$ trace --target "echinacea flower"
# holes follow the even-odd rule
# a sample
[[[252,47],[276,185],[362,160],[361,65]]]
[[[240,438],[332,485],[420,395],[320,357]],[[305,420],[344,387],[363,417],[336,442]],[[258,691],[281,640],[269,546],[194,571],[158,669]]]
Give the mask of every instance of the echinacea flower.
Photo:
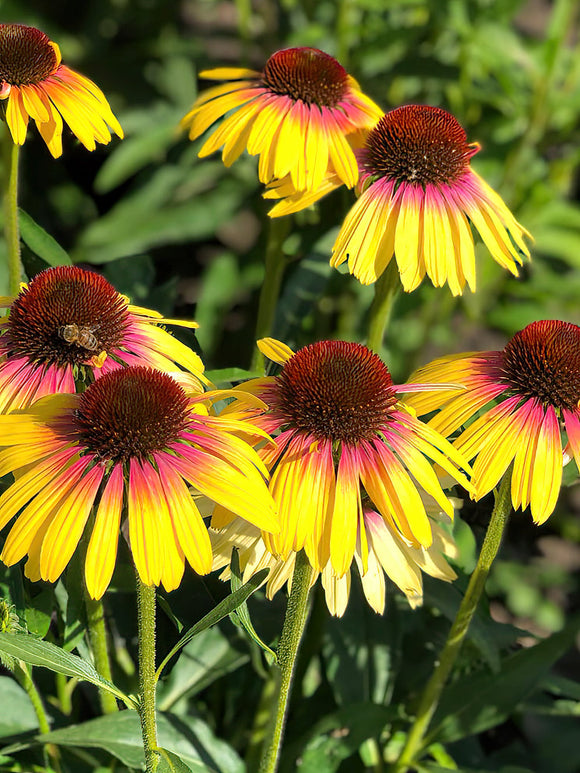
[[[95,149],[97,143],[108,144],[111,139],[111,130],[122,139],[123,131],[102,91],[91,80],[62,64],[59,46],[48,38],[46,34],[35,28],[19,24],[0,24],[0,100],[6,100],[5,119],[15,144],[21,145],[25,142],[29,118],[33,119],[52,156],[56,158],[62,154],[63,119],[84,146],[91,151]]]
[[[429,547],[415,546],[403,538],[368,502],[363,505],[361,524],[365,531],[363,540],[358,533],[354,556],[367,602],[379,614],[384,613],[386,598],[385,574],[401,589],[413,609],[422,604],[422,572],[445,581],[453,581],[457,576],[444,557],[457,558],[457,547],[451,536],[436,521],[444,515],[436,501],[419,490],[433,529],[433,542]],[[266,596],[270,599],[287,583],[290,589],[297,554],[292,551],[286,560],[273,556],[268,550],[258,528],[237,517],[221,531],[209,530],[214,556],[213,570],[225,569],[219,578],[229,580],[232,549],[239,550],[239,561],[244,583],[264,567],[270,570],[266,581]],[[320,574],[329,611],[336,616],[342,616],[346,609],[350,592],[351,574],[349,570],[342,576],[338,576],[329,561]],[[365,542],[368,546],[367,566],[365,570],[361,548]],[[313,585],[319,575],[316,571],[311,580]]]
[[[352,188],[358,180],[357,164],[349,140],[374,125],[384,112],[361,92],[358,84],[333,57],[315,48],[301,47],[281,50],[271,55],[261,72],[239,68],[222,68],[201,72],[200,77],[229,81],[202,94],[181,122],[182,128],[189,130],[189,139],[196,139],[219,118],[231,112],[203,145],[199,153],[203,158],[223,146],[222,158],[226,166],[231,165],[246,148],[251,155],[259,155],[259,179],[265,183],[289,175],[295,190],[316,190],[331,163],[342,183]]]
[[[129,541],[134,563],[142,581],[149,586],[163,584],[168,591],[179,586],[186,561],[201,575],[211,570],[212,552],[206,527],[187,485],[262,528],[277,530],[277,520],[272,500],[264,481],[266,471],[255,451],[235,435],[236,423],[208,414],[204,401],[213,394],[189,395],[170,375],[144,367],[128,367],[103,375],[81,394],[47,396],[24,411],[0,416],[0,476],[13,471],[15,480],[0,497],[0,529],[17,516],[5,542],[0,558],[9,566],[28,556],[25,572],[30,579],[56,581],[73,555],[93,510],[85,567],[86,588],[93,598],[100,598],[110,582],[116,559],[120,523],[126,506]],[[221,392],[212,395],[219,400]]]
[[[471,225],[478,231],[486,247],[497,262],[516,276],[524,258],[529,258],[529,251],[522,237],[530,235],[516,220],[501,198],[470,166],[470,160],[479,149],[478,143],[468,144],[464,130],[453,116],[439,108],[409,104],[386,113],[368,134],[363,149],[356,151],[359,165],[358,199],[347,215],[334,244],[331,265],[337,267],[348,260],[348,270],[364,284],[376,282],[394,256],[405,292],[416,290],[426,274],[437,288],[447,283],[453,295],[461,294],[466,283],[473,292],[476,287],[475,253]],[[330,169],[318,192],[306,196],[292,191],[286,183],[275,185],[266,197],[282,199],[269,214],[273,216],[289,214],[313,203],[340,183]]]
[[[9,307],[8,315],[0,319],[0,413],[23,408],[43,396],[57,392],[75,393],[77,381],[91,381],[117,368],[129,365],[145,365],[165,371],[176,371],[180,366],[193,375],[194,383],[206,382],[200,357],[158,325],[166,323],[197,327],[197,324],[164,319],[157,312],[131,305],[102,275],[76,267],[64,266],[44,270],[23,286],[16,297],[0,299],[0,307]]]
[[[470,489],[470,484],[459,468],[470,469],[462,456],[444,438],[416,418],[398,399],[398,393],[410,389],[431,388],[427,385],[394,386],[388,370],[379,357],[363,345],[338,341],[323,341],[302,348],[295,354],[285,345],[267,338],[259,344],[264,355],[283,366],[279,375],[243,383],[242,389],[262,399],[268,410],[243,406],[242,401],[233,406],[233,415],[273,436],[275,443],[263,447],[259,453],[271,472],[270,488],[280,514],[280,532],[275,534],[262,533],[267,549],[285,561],[292,551],[304,549],[313,568],[321,573],[329,561],[333,571],[341,578],[350,568],[357,546],[357,532],[361,540],[359,553],[365,573],[368,567],[369,543],[363,523],[363,496],[367,497],[389,528],[398,533],[412,546],[429,548],[433,540],[433,530],[418,489],[423,488],[450,517],[454,513],[429,460],[435,462],[454,479]],[[212,527],[220,529],[230,520],[219,507],[212,518]]]
[[[454,383],[462,388],[456,390],[408,395],[404,401],[421,415],[440,409],[428,424],[446,436],[468,424],[452,443],[469,460],[473,460],[473,480],[479,498],[492,490],[513,462],[511,477],[511,496],[514,509],[530,507],[533,520],[541,525],[554,510],[560,489],[565,448],[580,467],[580,326],[556,320],[546,320],[532,323],[514,335],[502,351],[473,352],[442,357],[419,369],[410,380]]]

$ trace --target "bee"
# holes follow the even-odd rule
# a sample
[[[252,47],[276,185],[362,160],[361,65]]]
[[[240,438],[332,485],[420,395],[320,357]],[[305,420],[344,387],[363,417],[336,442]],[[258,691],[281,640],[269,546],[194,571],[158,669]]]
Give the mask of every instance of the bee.
[[[60,337],[66,342],[70,344],[76,344],[81,347],[90,351],[95,351],[99,349],[99,343],[91,328],[87,326],[83,326],[72,323],[62,326],[59,330]]]

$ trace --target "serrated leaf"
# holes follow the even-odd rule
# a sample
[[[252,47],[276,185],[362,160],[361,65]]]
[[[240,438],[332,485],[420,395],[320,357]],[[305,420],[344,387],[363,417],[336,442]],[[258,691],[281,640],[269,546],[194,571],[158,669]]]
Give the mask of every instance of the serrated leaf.
[[[34,666],[44,667],[56,672],[90,682],[98,687],[111,693],[120,699],[128,706],[135,706],[135,702],[118,688],[99,674],[91,663],[58,647],[52,643],[40,640],[28,634],[21,634],[0,632],[0,651],[17,658]]]
[[[229,596],[221,602],[210,612],[188,630],[171,650],[163,660],[157,670],[156,676],[158,680],[164,668],[174,655],[188,643],[193,637],[214,625],[222,619],[230,614],[249,598],[260,586],[268,574],[269,569],[263,569],[255,574],[250,580],[237,591]]]
[[[23,210],[19,208],[19,220],[20,234],[23,241],[29,248],[33,252],[44,261],[51,266],[71,265],[72,261],[66,252],[51,235],[46,232],[41,226],[34,221],[32,217]]]

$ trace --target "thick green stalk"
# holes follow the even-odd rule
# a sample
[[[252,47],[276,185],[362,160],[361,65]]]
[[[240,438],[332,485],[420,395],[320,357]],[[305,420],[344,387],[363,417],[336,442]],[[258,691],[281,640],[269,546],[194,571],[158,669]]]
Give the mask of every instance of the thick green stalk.
[[[18,176],[19,146],[13,142],[7,127],[4,139],[4,163],[5,185],[3,202],[4,216],[4,229],[7,248],[8,262],[9,289],[11,293],[15,295],[19,292],[19,288],[22,276],[18,211]]]
[[[137,573],[138,631],[139,657],[139,684],[140,694],[139,707],[146,766],[146,773],[154,773],[158,764],[156,721],[155,710],[155,614],[156,596],[155,587],[144,585]]]
[[[442,691],[455,663],[481,596],[492,564],[498,552],[511,509],[511,468],[504,476],[495,500],[495,504],[477,563],[439,659],[431,677],[422,694],[414,722],[409,733],[404,747],[398,760],[391,768],[392,773],[403,773],[411,767],[424,745],[424,739],[436,708]]]
[[[276,705],[269,728],[258,773],[274,773],[277,769],[288,705],[299,647],[302,639],[309,611],[309,599],[310,585],[313,571],[305,554],[302,550],[297,556],[284,624],[277,652],[277,662],[274,666],[276,677]]]
[[[273,218],[269,220],[269,229],[265,255],[265,267],[264,280],[261,286],[255,334],[256,340],[271,334],[274,317],[286,264],[286,260],[282,250],[282,246],[289,232],[291,218]],[[263,370],[264,364],[263,354],[255,347],[250,370]]]
[[[367,346],[375,352],[380,353],[384,336],[391,314],[395,298],[401,286],[397,264],[393,257],[383,273],[376,281],[374,289],[374,298],[369,312]]]
[[[106,679],[111,682],[113,681],[108,649],[107,644],[107,635],[102,601],[91,599],[85,589],[85,602],[91,649],[97,671]],[[104,689],[99,691],[102,710],[104,714],[112,713],[118,710],[116,697]]]

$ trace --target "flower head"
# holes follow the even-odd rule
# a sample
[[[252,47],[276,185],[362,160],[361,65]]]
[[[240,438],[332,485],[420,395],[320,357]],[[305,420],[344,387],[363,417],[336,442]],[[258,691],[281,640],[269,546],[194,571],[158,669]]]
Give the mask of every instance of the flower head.
[[[580,327],[554,319],[532,323],[514,335],[502,351],[472,352],[440,358],[418,370],[410,380],[455,383],[462,389],[409,395],[404,401],[421,415],[439,409],[429,425],[448,436],[472,420],[454,441],[454,446],[469,460],[473,459],[474,482],[479,498],[492,490],[512,463],[511,493],[514,509],[530,507],[534,522],[543,523],[554,510],[560,488],[564,461],[563,444],[580,465]]]
[[[112,285],[100,275],[77,267],[67,266],[47,269],[34,277],[14,298],[0,298],[0,305],[9,307],[9,315],[0,319],[0,413],[25,407],[44,395],[60,392],[76,392],[76,381],[91,381],[108,372],[127,365],[147,365],[165,371],[176,371],[179,365],[192,374],[196,382],[205,381],[202,361],[190,349],[159,327],[159,323],[168,322],[196,327],[196,323],[182,323],[164,319],[156,312],[130,305],[127,298],[116,291]]]
[[[110,129],[122,139],[123,132],[103,93],[92,81],[61,63],[60,48],[38,29],[20,24],[0,24],[0,100],[7,100],[5,118],[15,144],[22,145],[25,141],[29,117],[33,118],[41,135],[54,158],[62,154],[63,119],[86,148],[93,151],[97,142],[107,144],[111,139]]]
[[[474,243],[470,223],[475,227],[495,260],[514,275],[518,274],[517,267],[530,253],[522,237],[530,235],[515,219],[500,197],[470,167],[470,159],[479,149],[477,143],[468,144],[464,130],[452,115],[441,109],[427,106],[411,105],[395,109],[383,116],[367,136],[362,149],[356,151],[359,167],[358,198],[346,217],[334,245],[331,265],[336,267],[347,261],[349,269],[363,284],[374,283],[394,256],[404,290],[409,292],[417,288],[426,274],[436,287],[448,283],[453,295],[461,294],[466,283],[474,291],[476,284]],[[271,217],[289,214],[308,206],[341,184],[331,168],[318,190],[308,194],[293,191],[286,180],[273,184],[266,194],[267,198],[281,199],[270,212]]]
[[[283,344],[267,339],[260,343],[262,352],[283,366],[279,375],[245,383],[242,388],[257,395],[268,407],[265,411],[253,408],[246,409],[242,418],[272,435],[276,443],[261,449],[261,456],[271,471],[270,489],[279,509],[281,526],[280,533],[263,535],[266,546],[272,554],[286,560],[292,551],[305,550],[314,569],[321,572],[329,562],[337,576],[342,577],[352,565],[359,533],[361,562],[366,573],[369,550],[366,528],[362,528],[365,496],[388,526],[415,547],[432,545],[433,533],[418,487],[429,493],[449,516],[453,511],[428,460],[434,461],[454,479],[469,487],[469,483],[459,468],[468,469],[464,460],[445,439],[417,419],[398,399],[398,393],[408,387],[394,387],[388,370],[378,356],[362,345],[338,341],[323,341],[303,348],[295,354]],[[228,523],[228,518],[218,511],[211,523],[219,529]],[[234,406],[234,413],[243,409]]]
[[[236,160],[245,148],[252,155],[259,155],[259,179],[265,183],[289,175],[295,190],[314,190],[321,184],[330,162],[341,181],[352,188],[358,177],[357,165],[349,140],[375,124],[383,112],[361,92],[357,83],[333,57],[315,48],[300,47],[281,50],[271,55],[261,72],[237,68],[223,68],[201,72],[201,77],[230,81],[202,94],[180,124],[189,131],[190,140],[197,138],[219,118],[232,111],[202,146],[199,156],[207,156],[223,146],[223,160],[227,167]]]
[[[401,589],[412,608],[422,605],[422,572],[446,581],[452,581],[456,576],[443,555],[456,559],[458,551],[454,541],[437,521],[443,514],[435,500],[420,490],[433,530],[433,543],[427,548],[411,544],[378,513],[368,501],[363,507],[354,556],[365,596],[370,606],[379,614],[384,613],[386,597],[385,574]],[[266,595],[270,599],[287,583],[290,587],[297,553],[293,552],[285,560],[270,553],[259,530],[251,524],[237,518],[220,531],[209,530],[214,556],[213,570],[224,569],[220,579],[229,580],[232,548],[237,548],[244,582],[263,568],[270,568],[266,583]],[[329,561],[320,574],[328,608],[332,615],[342,616],[346,609],[350,592],[351,571],[339,577]],[[365,568],[362,551],[363,544],[369,545]],[[312,575],[312,583],[316,582],[319,572]],[[361,540],[361,527],[365,530]]]
[[[55,581],[66,567],[95,508],[85,566],[86,587],[93,598],[100,598],[109,584],[115,564],[120,523],[126,501],[129,541],[135,565],[144,584],[165,586],[168,591],[179,586],[186,559],[196,572],[203,574],[211,570],[212,554],[207,530],[186,484],[262,528],[277,530],[274,507],[263,478],[266,471],[253,449],[234,435],[235,423],[209,415],[203,404],[208,395],[189,395],[167,374],[144,367],[129,367],[105,374],[79,395],[50,395],[24,411],[0,416],[0,476],[13,471],[16,480],[0,497],[0,529],[18,515],[8,535],[0,558],[10,566],[27,555],[26,574],[30,579]]]

